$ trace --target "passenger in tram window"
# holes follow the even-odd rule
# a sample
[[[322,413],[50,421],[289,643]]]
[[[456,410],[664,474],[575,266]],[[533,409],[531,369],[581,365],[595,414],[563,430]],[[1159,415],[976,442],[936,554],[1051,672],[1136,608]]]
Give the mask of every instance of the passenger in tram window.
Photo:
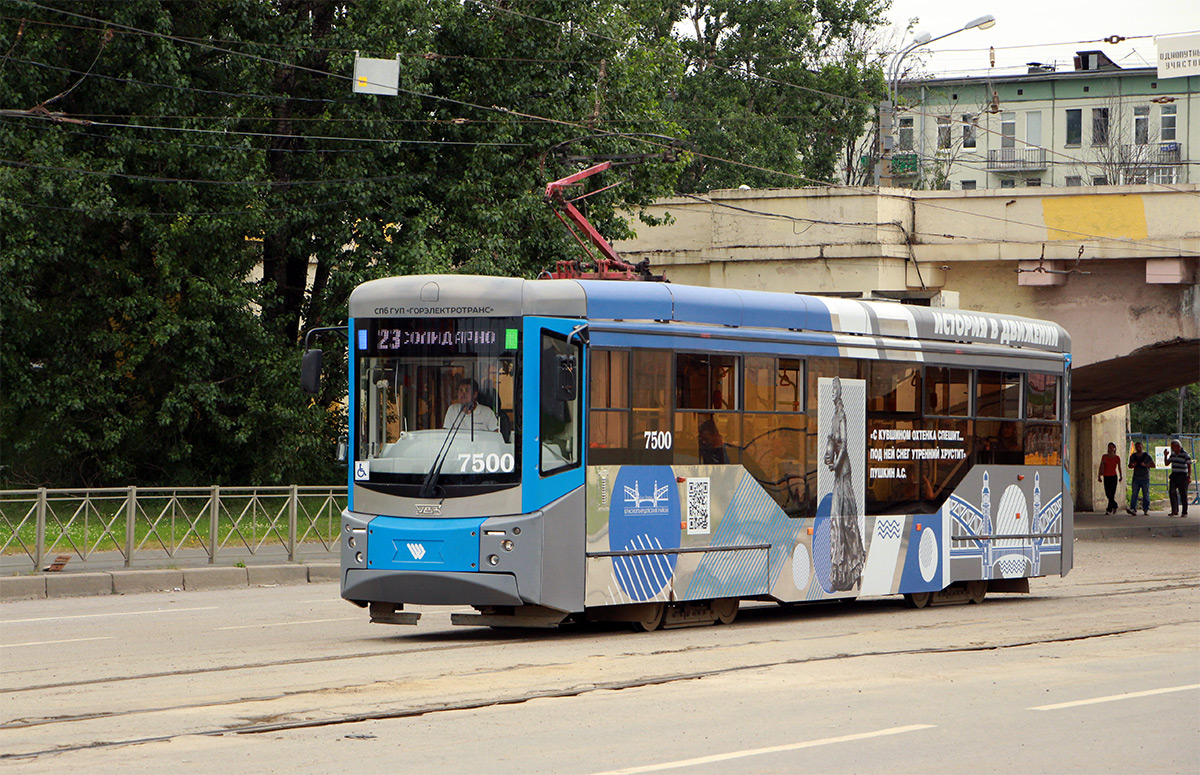
[[[699,452],[700,462],[706,464],[728,464],[728,457],[726,452],[724,440],[718,429],[714,420],[710,418],[701,423],[698,428]]]
[[[997,447],[996,462],[1002,464],[1024,464],[1024,457],[1023,442],[1020,431],[1019,424],[1015,422],[1000,422]]]
[[[1098,481],[1103,482],[1108,501],[1106,514],[1113,514],[1120,506],[1115,499],[1115,495],[1118,482],[1123,480],[1121,468],[1121,459],[1116,453],[1116,444],[1110,442],[1107,447],[1107,453],[1101,457],[1098,473]]]
[[[479,388],[477,382],[470,378],[463,378],[457,383],[456,402],[448,408],[442,426],[448,429],[457,426],[470,430],[485,431],[499,431],[499,423],[495,414],[488,406],[478,403]]]

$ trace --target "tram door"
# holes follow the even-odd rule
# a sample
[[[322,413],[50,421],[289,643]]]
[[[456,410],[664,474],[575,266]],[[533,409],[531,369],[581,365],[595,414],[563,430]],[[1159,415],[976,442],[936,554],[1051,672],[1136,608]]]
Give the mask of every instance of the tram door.
[[[524,327],[522,396],[525,431],[522,435],[523,477],[522,497],[524,513],[542,512],[543,548],[542,586],[544,603],[565,610],[583,610],[586,526],[583,448],[586,403],[584,374],[586,328],[580,321],[548,318],[526,318]]]

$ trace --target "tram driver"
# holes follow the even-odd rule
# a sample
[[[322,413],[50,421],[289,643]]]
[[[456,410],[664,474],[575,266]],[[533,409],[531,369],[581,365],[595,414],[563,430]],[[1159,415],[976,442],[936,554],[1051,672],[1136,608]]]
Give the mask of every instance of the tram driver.
[[[492,409],[478,401],[479,385],[473,378],[462,378],[457,384],[456,402],[447,409],[443,423],[444,428],[449,429],[459,425],[475,430],[490,431],[499,431],[498,418]]]

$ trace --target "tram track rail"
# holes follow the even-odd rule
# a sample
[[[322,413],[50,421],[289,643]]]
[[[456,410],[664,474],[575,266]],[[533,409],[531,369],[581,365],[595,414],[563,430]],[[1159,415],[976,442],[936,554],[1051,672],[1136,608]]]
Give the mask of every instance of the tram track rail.
[[[388,649],[341,654],[258,661],[239,664],[140,673],[131,675],[97,677],[89,679],[46,683],[17,687],[0,687],[0,695],[15,694],[144,680],[192,676],[350,660],[380,658],[394,658],[405,655],[493,647],[497,645],[544,641],[548,635],[541,631],[537,636],[482,640],[463,643],[423,646],[414,648]],[[1124,590],[1115,590],[1071,594],[1072,598],[1088,598],[1148,594],[1200,587],[1200,574],[1155,578],[1156,586]],[[568,632],[560,629],[569,637],[591,637],[595,632]],[[1047,598],[1044,594],[1024,596],[1024,603]],[[1132,583],[1127,581],[1097,582],[1092,586],[1102,586]],[[814,605],[804,606],[785,606],[788,610],[815,609]],[[774,611],[772,607],[764,606],[758,609],[742,609],[747,610]],[[879,600],[854,601],[861,605],[879,602]],[[8,723],[0,722],[0,730],[8,728]],[[1186,582],[1176,584],[1164,583],[1173,581]]]
[[[1185,573],[1144,578],[1080,583],[1071,590],[1047,589],[1036,595],[998,599],[968,609],[976,615],[942,622],[932,629],[946,634],[945,624],[963,628],[948,642],[872,649],[871,636],[878,628],[861,626],[882,615],[888,620],[883,628],[919,638],[935,624],[921,615],[887,618],[884,610],[896,612],[898,600],[887,598],[858,601],[850,610],[833,612],[836,606],[778,607],[766,605],[744,609],[743,616],[757,624],[788,624],[787,610],[808,612],[813,622],[852,622],[834,634],[816,630],[804,637],[787,636],[690,643],[654,650],[655,636],[633,636],[640,648],[625,650],[626,637],[604,654],[580,653],[562,663],[542,654],[531,662],[525,650],[513,664],[489,664],[487,659],[478,660],[477,668],[421,676],[424,681],[451,681],[422,691],[401,691],[410,676],[352,683],[329,681],[302,688],[244,692],[233,691],[193,702],[128,702],[125,708],[99,710],[106,684],[138,687],[138,682],[184,680],[254,671],[366,660],[366,666],[410,656],[460,653],[511,646],[593,640],[603,646],[605,633],[593,628],[518,636],[489,633],[478,639],[468,630],[432,634],[464,640],[447,643],[396,643],[396,648],[368,648],[353,653],[253,660],[229,664],[0,688],[0,695],[14,696],[92,688],[90,712],[13,718],[0,723],[0,734],[7,736],[0,762],[19,762],[76,751],[111,749],[190,737],[249,735],[347,725],[525,703],[535,700],[577,697],[598,692],[660,686],[752,671],[848,660],[995,651],[1132,635],[1177,626],[1194,626],[1194,620],[1175,616],[1160,603],[1156,620],[1136,613],[1147,606],[1132,601],[1119,607],[1131,615],[1098,628],[1085,616],[1065,628],[1040,605],[1073,600],[1151,599],[1200,589],[1200,575]],[[991,606],[1003,610],[1014,604],[1048,626],[1042,633],[1014,639],[999,629],[975,639],[975,628],[1006,617],[987,615]],[[633,674],[627,662],[614,680],[593,680],[562,671],[577,663],[582,665],[599,657],[613,665],[636,659],[640,673]],[[515,687],[476,690],[474,678],[529,670]],[[709,669],[671,669],[672,664],[705,652],[723,655],[706,659]],[[852,648],[808,649],[802,642],[825,642],[844,638]],[[558,674],[557,685],[546,686],[538,680],[539,671]],[[792,643],[810,653],[793,656],[779,650]],[[604,677],[605,671],[591,671],[591,677]],[[139,736],[138,730],[162,732]],[[346,672],[362,675],[361,666]],[[722,632],[736,633],[736,625]]]
[[[224,725],[205,729],[192,729],[158,735],[111,740],[0,754],[0,761],[19,761],[78,751],[119,748],[195,736],[251,735],[417,717],[436,713],[477,710],[545,699],[571,698],[598,692],[645,688],[758,670],[844,660],[982,652],[1048,645],[1142,633],[1168,627],[1193,625],[1192,619],[1180,619],[1143,626],[1098,630],[1092,632],[1040,638],[1016,639],[1002,642],[911,648],[862,650],[748,663],[706,670],[675,672],[617,681],[590,683],[553,689],[525,691],[503,696],[465,701],[385,709],[368,712],[334,714],[321,718]],[[105,714],[96,714],[0,724],[0,731],[35,726],[185,710],[200,710],[309,694],[328,694],[330,687],[297,692],[283,692],[273,697],[254,697],[128,710]]]

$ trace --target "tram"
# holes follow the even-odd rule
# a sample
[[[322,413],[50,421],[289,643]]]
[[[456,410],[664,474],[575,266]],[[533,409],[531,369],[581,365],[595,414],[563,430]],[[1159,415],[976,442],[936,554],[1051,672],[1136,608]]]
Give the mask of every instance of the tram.
[[[550,627],[575,619],[625,621],[640,629],[733,621],[741,601],[800,602],[901,594],[913,606],[982,600],[987,592],[1028,592],[1030,577],[1067,573],[1072,566],[1072,524],[1067,453],[1070,341],[1066,330],[1052,323],[1010,316],[872,301],[655,283],[437,275],[384,278],[358,286],[349,300],[349,496],[341,527],[341,597],[365,608],[378,623],[417,624],[411,604],[473,607],[451,616],[455,624]]]

